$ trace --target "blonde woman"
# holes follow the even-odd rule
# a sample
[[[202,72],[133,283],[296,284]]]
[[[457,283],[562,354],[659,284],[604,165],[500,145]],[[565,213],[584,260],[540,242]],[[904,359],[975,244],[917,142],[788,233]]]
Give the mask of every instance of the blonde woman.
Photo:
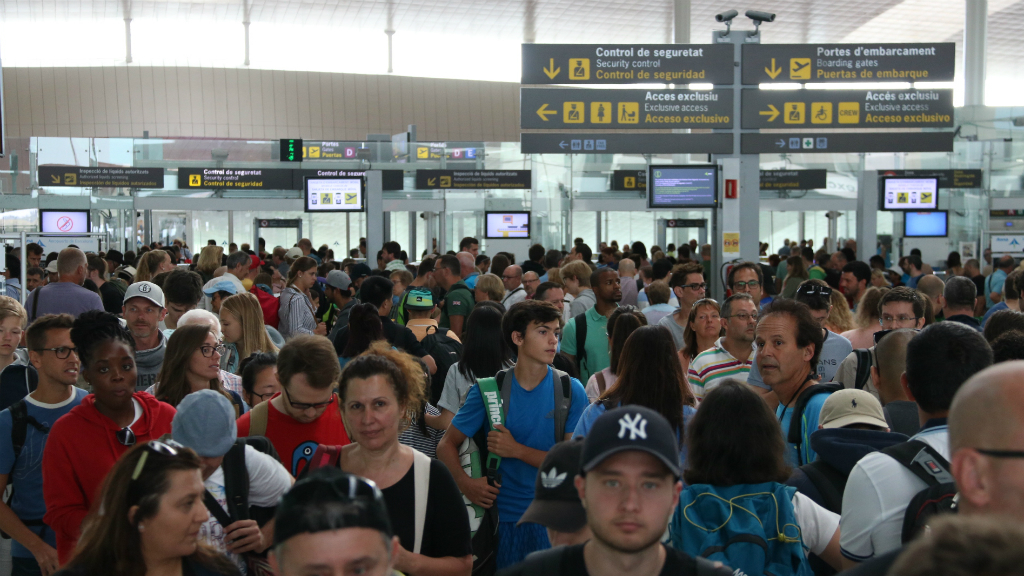
[[[223,253],[223,247],[208,245],[203,248],[197,260],[195,271],[201,275],[204,285],[211,280],[215,275],[215,271],[222,265]]]
[[[861,300],[854,318],[854,328],[840,334],[850,341],[854,349],[874,347],[874,333],[882,329],[879,320],[878,306],[882,296],[891,289],[887,287],[880,288],[872,286],[866,290]]]
[[[240,359],[247,358],[255,352],[277,353],[278,349],[272,342],[265,327],[263,312],[256,295],[250,293],[241,293],[229,297],[223,300],[220,313],[221,328],[226,351],[221,360],[221,369],[238,375]]]
[[[825,328],[834,333],[839,334],[854,329],[854,323],[853,316],[848,303],[844,295],[838,290],[833,290],[830,297],[830,301],[831,307],[825,324]]]
[[[488,273],[479,276],[474,290],[475,302],[489,301],[501,302],[505,293],[505,289],[501,279],[495,274]]]
[[[142,255],[140,259],[134,279],[135,282],[148,281],[152,281],[153,277],[163,272],[167,272],[174,269],[171,259],[170,254],[163,250],[152,250]]]

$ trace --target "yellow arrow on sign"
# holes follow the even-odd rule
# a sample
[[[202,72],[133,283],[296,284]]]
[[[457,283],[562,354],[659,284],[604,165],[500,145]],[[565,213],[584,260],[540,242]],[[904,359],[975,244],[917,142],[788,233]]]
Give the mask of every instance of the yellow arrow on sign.
[[[779,116],[780,112],[774,105],[768,104],[769,111],[760,111],[759,114],[763,116],[771,116],[768,118],[768,122],[772,122]]]
[[[546,102],[536,111],[543,121],[547,121],[550,119],[545,115],[550,115],[557,114],[557,110],[548,110]]]
[[[776,66],[776,59],[772,57],[771,62],[771,69],[765,67],[764,69],[765,71],[771,79],[774,79],[781,73],[782,69]]]
[[[437,179],[435,178],[428,178],[427,182],[429,186],[433,186],[436,185]]]
[[[61,181],[59,176],[57,175],[51,175],[52,184],[59,184]]]
[[[550,67],[543,68],[543,70],[550,79],[554,79],[560,72],[560,68],[555,68],[553,57],[550,60]]]

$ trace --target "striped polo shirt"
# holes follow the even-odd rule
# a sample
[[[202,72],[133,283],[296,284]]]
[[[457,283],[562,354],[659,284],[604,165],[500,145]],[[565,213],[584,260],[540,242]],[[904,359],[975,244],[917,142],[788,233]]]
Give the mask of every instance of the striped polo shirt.
[[[721,379],[733,378],[745,382],[751,369],[753,353],[744,361],[738,360],[725,349],[722,344],[724,337],[720,337],[715,343],[714,347],[698,354],[690,364],[688,371],[688,380],[694,394],[698,400],[702,400],[706,392],[712,390]]]

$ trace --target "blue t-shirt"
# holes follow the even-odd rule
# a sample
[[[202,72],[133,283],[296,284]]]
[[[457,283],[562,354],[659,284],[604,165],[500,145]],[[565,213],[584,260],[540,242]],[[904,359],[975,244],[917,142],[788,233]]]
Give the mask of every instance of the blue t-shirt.
[[[573,433],[573,438],[581,438],[587,435],[598,417],[606,412],[606,408],[602,402],[595,402],[587,407],[584,411]],[[685,442],[685,436],[677,432],[677,440],[680,450],[679,452],[681,469],[685,469],[687,453]],[[683,406],[683,423],[684,429],[688,426],[690,421],[698,409],[690,406]]]
[[[787,442],[789,449],[787,453],[787,463],[794,467],[800,466],[816,460],[816,453],[811,447],[810,435],[818,430],[820,411],[830,394],[820,393],[812,397],[808,402],[803,412],[803,421],[801,425],[801,435],[802,441],[799,447],[795,444]],[[790,423],[794,410],[792,406],[787,409],[780,403],[776,412],[776,417],[781,417],[780,423],[782,430],[783,437],[787,439]]]
[[[21,520],[40,520],[44,517],[46,510],[43,494],[42,473],[43,450],[48,437],[29,424],[27,428],[25,442],[19,457],[15,463],[12,439],[12,418],[9,408],[0,412],[0,472],[8,474],[13,484],[14,494],[10,506]],[[62,403],[56,404],[42,404],[27,396],[25,400],[28,414],[42,425],[52,427],[56,420],[80,404],[88,392],[82,389],[74,388],[74,394]],[[22,558],[33,558],[32,553],[18,542],[13,540],[11,550],[12,556]],[[43,537],[47,544],[56,548],[55,531],[47,529]],[[38,535],[44,529],[41,525],[28,527]]]
[[[997,312],[1003,310],[1009,309],[1005,302],[999,302],[994,306],[987,311],[984,315],[981,322],[982,326],[985,326],[990,317]]]
[[[514,370],[509,372],[504,385],[511,385],[510,407],[506,409],[505,426],[519,444],[538,450],[547,451],[555,444],[553,372],[549,366],[547,375],[537,387],[530,391],[524,390],[515,379]],[[502,480],[497,502],[501,522],[517,522],[534,498],[534,487],[539,469],[515,458],[503,458],[500,465]],[[481,427],[487,426],[487,416],[478,386],[474,384],[468,392],[465,403],[454,417],[451,424],[468,437],[473,437]],[[567,434],[574,430],[588,402],[585,389],[578,379],[570,378],[572,399],[565,427]]]

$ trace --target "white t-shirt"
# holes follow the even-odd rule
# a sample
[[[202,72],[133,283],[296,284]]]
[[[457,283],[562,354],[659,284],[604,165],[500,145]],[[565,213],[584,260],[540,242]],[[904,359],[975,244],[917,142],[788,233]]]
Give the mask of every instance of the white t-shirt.
[[[901,547],[902,524],[906,508],[916,494],[927,487],[924,481],[894,459],[878,451],[863,457],[851,471],[844,493],[842,511],[841,552],[846,557],[859,563]],[[945,458],[949,460],[948,429],[945,425],[931,427],[912,437],[928,444]]]
[[[281,496],[291,487],[293,480],[287,470],[275,459],[248,445],[245,448],[245,459],[250,481],[250,489],[248,501],[250,506],[270,507],[276,505]],[[245,563],[238,555],[228,553],[224,542],[225,530],[212,514],[201,527],[199,537],[201,541],[213,547],[218,551],[225,554],[237,564],[242,574],[246,574]],[[213,495],[224,510],[228,513],[224,474],[221,466],[204,482],[205,488]]]
[[[476,384],[476,379],[466,378],[459,369],[460,363],[457,362],[450,367],[446,377],[442,393],[436,407],[447,410],[455,415],[465,402],[469,391],[472,385]],[[502,369],[508,369],[513,366],[509,364]]]
[[[796,492],[792,501],[797,522],[800,528],[804,548],[819,556],[824,552],[840,525],[840,516],[822,507],[800,492]]]

